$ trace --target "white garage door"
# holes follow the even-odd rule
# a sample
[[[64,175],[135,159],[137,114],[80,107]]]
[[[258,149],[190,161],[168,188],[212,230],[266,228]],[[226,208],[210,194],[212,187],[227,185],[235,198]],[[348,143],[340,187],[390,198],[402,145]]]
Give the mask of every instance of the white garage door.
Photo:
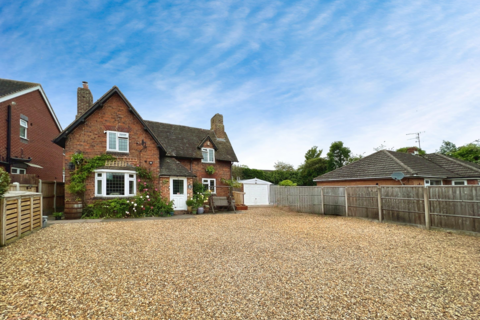
[[[245,184],[244,186],[244,190],[245,194],[244,199],[246,205],[268,205],[268,185],[251,185]]]

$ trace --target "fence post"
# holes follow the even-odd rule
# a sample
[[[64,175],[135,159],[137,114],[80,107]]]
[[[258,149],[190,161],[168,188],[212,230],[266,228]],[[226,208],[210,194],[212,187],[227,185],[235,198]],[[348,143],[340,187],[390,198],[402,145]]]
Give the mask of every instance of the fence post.
[[[381,191],[381,187],[379,186],[377,186],[378,200],[378,206],[379,216],[379,220],[381,223],[383,219],[382,210],[382,202]]]
[[[325,208],[324,193],[323,187],[320,187],[321,192],[321,196],[322,210],[322,214],[325,215]]]
[[[38,190],[39,193],[42,193],[42,181],[43,180],[39,179]]]
[[[0,208],[0,212],[1,216],[0,217],[1,221],[0,232],[0,246],[3,246],[5,243],[6,233],[6,204],[7,200],[5,198],[1,198],[3,199],[0,199],[0,203],[1,207]]]
[[[54,193],[53,206],[54,212],[58,211],[56,209],[57,188],[57,182],[55,179],[54,186]]]
[[[17,207],[18,205],[17,214],[17,236],[20,237],[21,233],[21,212],[22,214],[21,205],[21,197],[19,197],[17,201]]]
[[[424,196],[425,214],[425,223],[427,231],[429,228],[430,230],[430,221],[429,202],[429,189],[426,185],[424,188]]]
[[[348,202],[347,191],[348,187],[346,187],[344,188],[345,194],[345,212],[347,217],[349,216],[348,213]]]
[[[30,198],[30,230],[33,230],[33,216],[34,218],[33,213],[33,199],[34,199],[32,195]]]

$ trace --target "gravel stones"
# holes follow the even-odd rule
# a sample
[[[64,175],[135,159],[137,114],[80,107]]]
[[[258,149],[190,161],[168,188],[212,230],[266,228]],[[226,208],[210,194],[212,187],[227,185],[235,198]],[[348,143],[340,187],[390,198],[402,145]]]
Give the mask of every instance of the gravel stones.
[[[113,222],[53,225],[0,249],[0,318],[40,318],[184,319],[199,318],[252,319],[479,319],[480,312],[480,237],[450,233],[341,217],[320,216],[283,211],[275,208],[259,208],[236,214],[203,215],[192,219],[138,221],[128,220]]]

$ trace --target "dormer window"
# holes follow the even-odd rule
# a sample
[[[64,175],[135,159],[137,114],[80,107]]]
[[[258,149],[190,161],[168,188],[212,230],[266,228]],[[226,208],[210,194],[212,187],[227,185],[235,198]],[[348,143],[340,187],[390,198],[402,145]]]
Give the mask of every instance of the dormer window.
[[[202,155],[203,157],[202,162],[205,163],[214,163],[215,161],[215,154],[214,156],[215,151],[214,149],[208,148],[202,148]]]
[[[120,152],[128,153],[129,151],[129,133],[111,131],[107,131],[107,151]]]

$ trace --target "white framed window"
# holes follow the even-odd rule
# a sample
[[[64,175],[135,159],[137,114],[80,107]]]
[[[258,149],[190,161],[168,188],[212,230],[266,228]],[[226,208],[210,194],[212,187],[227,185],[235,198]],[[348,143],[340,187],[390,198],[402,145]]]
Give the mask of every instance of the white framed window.
[[[135,171],[126,171],[104,170],[96,170],[95,173],[95,196],[108,197],[130,197],[136,195],[136,175]]]
[[[467,185],[467,181],[465,180],[452,180],[452,185]]]
[[[436,186],[443,185],[443,184],[442,180],[434,179],[425,179],[425,185],[428,186]]]
[[[22,168],[18,168],[12,167],[11,169],[11,173],[14,174],[26,174],[26,169]]]
[[[214,163],[215,161],[215,150],[211,148],[202,148],[202,162],[207,163]]]
[[[20,137],[24,139],[28,139],[27,138],[28,122],[26,120],[20,119]]]
[[[216,192],[216,180],[214,179],[202,179],[202,183],[203,185],[205,190],[209,190],[211,193],[215,194]]]
[[[124,132],[108,131],[106,131],[107,137],[107,151],[122,152],[128,153],[129,151],[129,134]]]

